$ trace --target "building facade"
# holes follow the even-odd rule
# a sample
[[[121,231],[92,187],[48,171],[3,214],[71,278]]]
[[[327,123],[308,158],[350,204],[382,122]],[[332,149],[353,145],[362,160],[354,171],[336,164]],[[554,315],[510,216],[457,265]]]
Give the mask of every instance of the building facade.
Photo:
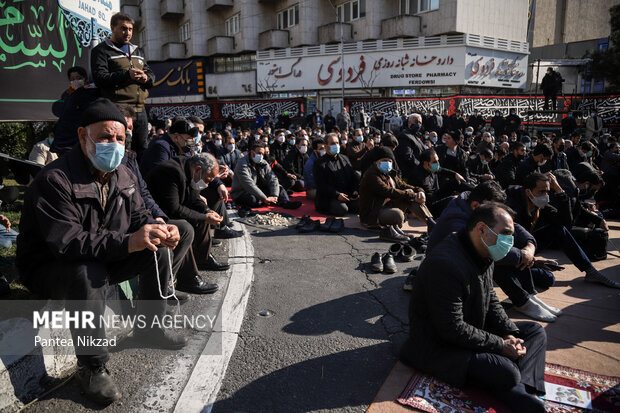
[[[136,19],[134,39],[145,51],[148,61],[156,67],[159,62],[200,60],[201,66],[195,94],[151,98],[152,103],[185,102],[216,99],[306,97],[311,107],[338,109],[342,103],[344,79],[344,96],[395,97],[430,96],[452,93],[492,92],[501,89],[520,90],[525,88],[529,49],[527,39],[529,3],[525,0],[163,0],[158,1],[122,0],[122,10]]]

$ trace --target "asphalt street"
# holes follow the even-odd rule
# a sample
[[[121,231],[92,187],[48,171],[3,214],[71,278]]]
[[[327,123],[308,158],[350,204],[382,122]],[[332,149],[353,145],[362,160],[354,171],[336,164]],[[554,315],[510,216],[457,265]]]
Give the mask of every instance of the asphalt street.
[[[406,333],[408,294],[401,289],[407,271],[420,262],[398,263],[399,271],[392,275],[372,273],[369,268],[370,257],[375,251],[386,252],[391,244],[378,240],[376,234],[359,230],[347,230],[341,234],[322,233],[298,234],[293,228],[252,234],[256,259],[254,283],[241,332],[213,411],[217,413],[232,412],[258,412],[363,411],[367,409],[396,361],[398,352]],[[274,315],[264,318],[257,314],[266,309]]]
[[[398,272],[392,275],[372,273],[368,266],[372,252],[386,252],[391,244],[379,240],[375,233],[349,228],[340,234],[315,233],[300,234],[293,228],[268,230],[247,226],[254,249],[254,280],[237,344],[213,408],[213,412],[259,412],[364,411],[370,404],[395,363],[400,346],[406,337],[408,294],[401,289],[407,272],[419,263],[419,259],[410,263],[398,263]],[[80,412],[99,410],[113,412],[155,411],[162,412],[173,411],[209,335],[203,332],[187,331],[191,348],[176,352],[172,351],[136,348],[129,339],[112,352],[108,368],[123,394],[122,400],[104,408],[88,401],[81,393],[73,380],[28,408],[27,412],[67,411]],[[213,296],[195,297],[182,307],[185,314],[217,311],[223,298],[224,288]],[[224,273],[210,273],[209,277],[224,286],[228,282]],[[227,256],[226,243],[215,252],[221,257]],[[263,317],[258,314],[267,309],[272,316]]]

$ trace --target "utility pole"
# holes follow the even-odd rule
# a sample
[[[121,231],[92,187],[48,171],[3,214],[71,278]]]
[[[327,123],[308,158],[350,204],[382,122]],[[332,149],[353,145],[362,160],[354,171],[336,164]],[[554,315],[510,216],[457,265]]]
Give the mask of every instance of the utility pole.
[[[342,82],[341,87],[341,91],[342,107],[346,106],[344,98],[345,94],[345,76],[344,53],[344,39],[343,22],[339,21],[337,9],[333,4],[333,0],[329,0],[330,4],[334,10],[336,16],[336,20],[340,26],[340,40],[341,62],[341,74],[342,72],[341,78]]]

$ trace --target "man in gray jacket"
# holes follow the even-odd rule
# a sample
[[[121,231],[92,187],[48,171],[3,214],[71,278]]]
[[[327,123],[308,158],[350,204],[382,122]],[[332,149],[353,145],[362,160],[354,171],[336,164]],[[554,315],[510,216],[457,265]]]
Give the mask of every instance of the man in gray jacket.
[[[256,142],[251,147],[248,155],[238,160],[234,173],[231,192],[232,197],[241,209],[247,209],[259,207],[265,205],[269,206],[276,205],[288,209],[295,209],[301,206],[301,202],[291,202],[285,189],[279,185],[277,178],[264,158],[265,154],[265,144],[261,142]]]

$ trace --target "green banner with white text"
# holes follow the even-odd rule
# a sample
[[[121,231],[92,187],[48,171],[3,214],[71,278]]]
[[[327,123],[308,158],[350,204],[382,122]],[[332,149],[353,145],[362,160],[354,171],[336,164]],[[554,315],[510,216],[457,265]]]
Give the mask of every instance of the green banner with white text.
[[[57,0],[0,0],[0,121],[33,120],[52,120],[56,118],[52,113],[52,105],[70,85],[66,73],[68,68],[78,65],[88,70],[88,50],[82,48],[65,16],[59,7]]]

